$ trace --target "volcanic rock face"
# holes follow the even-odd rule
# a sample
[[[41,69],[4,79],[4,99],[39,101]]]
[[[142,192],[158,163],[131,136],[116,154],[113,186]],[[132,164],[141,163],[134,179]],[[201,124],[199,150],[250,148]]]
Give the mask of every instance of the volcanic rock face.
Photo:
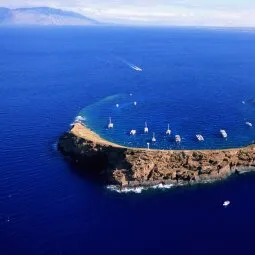
[[[85,171],[91,171],[98,174],[108,184],[116,184],[123,187],[128,186],[148,186],[163,183],[174,183],[172,184],[199,182],[205,180],[215,180],[224,178],[233,173],[242,170],[243,168],[253,170],[255,169],[255,144],[245,148],[224,150],[186,151],[149,150],[123,147],[104,140],[88,129],[80,124],[75,124],[71,131],[61,136],[58,146],[60,151],[74,162],[83,167]]]

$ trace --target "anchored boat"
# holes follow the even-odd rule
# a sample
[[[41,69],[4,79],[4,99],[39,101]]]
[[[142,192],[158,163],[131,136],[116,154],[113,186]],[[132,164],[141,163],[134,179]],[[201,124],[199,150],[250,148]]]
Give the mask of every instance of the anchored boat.
[[[156,142],[155,133],[153,133],[152,142]]]
[[[135,131],[134,129],[130,131],[130,135],[136,135],[136,129]]]
[[[149,131],[147,124],[147,122],[145,122],[144,133],[148,133]]]
[[[175,137],[175,141],[178,143],[182,142],[181,141],[181,139],[180,135],[176,135]]]
[[[223,138],[227,138],[228,136],[226,131],[222,129],[221,128],[220,132]]]
[[[166,135],[171,135],[170,125],[168,123],[168,129],[167,127]]]
[[[112,129],[114,125],[113,124],[111,118],[112,117],[109,118],[108,129]]]
[[[197,134],[196,137],[198,140],[199,141],[204,141],[204,137],[200,134]]]

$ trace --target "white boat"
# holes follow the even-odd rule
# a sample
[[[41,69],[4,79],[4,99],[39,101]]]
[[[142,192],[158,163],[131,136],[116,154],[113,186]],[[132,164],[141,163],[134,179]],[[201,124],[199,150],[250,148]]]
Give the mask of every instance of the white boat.
[[[156,142],[155,133],[153,133],[152,142]]]
[[[136,67],[133,68],[138,71],[142,71],[142,68],[136,66]]]
[[[230,205],[230,201],[226,200],[228,201],[224,201],[223,206],[226,207]]]
[[[178,143],[182,142],[181,141],[181,139],[180,135],[176,135],[175,137],[175,141]]]
[[[149,131],[147,124],[147,122],[145,122],[144,133],[148,133]]]
[[[113,124],[111,118],[109,118],[108,129],[112,129],[114,125]]]
[[[248,122],[244,123],[250,127],[254,126],[253,125],[252,123],[247,121]]]
[[[197,134],[196,137],[198,140],[199,141],[204,141],[204,137],[200,134]]]
[[[143,71],[143,69],[139,67],[134,65],[130,65],[131,67],[132,68],[137,71],[141,71],[139,72]]]
[[[168,128],[166,132],[166,135],[171,135],[171,131],[168,123]]]
[[[223,138],[227,138],[228,136],[226,131],[222,129],[221,128],[220,132]]]
[[[137,102],[135,100],[133,104],[134,104],[135,107],[137,104]]]
[[[136,135],[136,129],[135,131],[134,129],[130,131],[130,135]]]
[[[119,104],[116,104],[116,107],[119,108]]]

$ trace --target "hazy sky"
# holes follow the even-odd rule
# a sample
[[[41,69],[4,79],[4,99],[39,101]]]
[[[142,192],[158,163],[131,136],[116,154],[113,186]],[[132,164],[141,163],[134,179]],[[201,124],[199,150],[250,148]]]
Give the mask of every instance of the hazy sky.
[[[67,9],[80,12],[90,17],[95,18],[101,21],[134,24],[156,24],[179,25],[194,25],[225,26],[255,26],[255,0],[154,0],[71,0],[0,0],[0,5],[2,6],[15,8],[15,7],[38,6],[47,6]]]

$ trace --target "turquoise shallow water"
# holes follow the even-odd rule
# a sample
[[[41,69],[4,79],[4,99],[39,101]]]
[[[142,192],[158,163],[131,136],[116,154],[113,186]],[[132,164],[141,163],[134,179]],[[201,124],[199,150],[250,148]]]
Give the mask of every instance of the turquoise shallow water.
[[[85,118],[85,124],[104,138],[109,140],[126,146],[146,148],[149,141],[150,148],[161,149],[218,149],[245,146],[254,142],[255,133],[253,127],[249,127],[246,123],[248,121],[252,123],[254,119],[254,106],[245,99],[239,98],[240,102],[237,101],[232,107],[224,104],[218,105],[217,98],[215,101],[215,106],[211,105],[211,109],[205,110],[205,107],[198,102],[192,103],[188,110],[182,106],[182,110],[176,106],[182,102],[176,102],[174,96],[158,95],[161,93],[153,94],[141,94],[118,94],[104,98],[86,107],[78,114]],[[226,140],[221,137],[220,129],[225,129],[229,136]],[[196,134],[202,134],[205,139],[205,142],[199,142],[196,137]],[[175,137],[177,134],[181,136],[182,140],[181,144],[176,144]],[[114,124],[114,129],[108,129],[109,116]],[[170,136],[165,134],[169,123],[172,134]],[[148,135],[144,133],[145,121],[149,129]],[[132,128],[137,132],[135,136],[129,135]],[[156,142],[152,142],[153,133],[155,132]],[[226,110],[223,110],[224,105],[226,106]],[[200,94],[202,99],[204,94]],[[231,115],[227,112],[231,110]]]
[[[162,34],[155,32],[155,37],[146,43],[141,40],[128,38],[125,46],[113,49],[109,52],[100,55],[99,59],[92,61],[100,65],[102,75],[102,86],[97,93],[99,98],[91,105],[84,103],[84,108],[81,113],[86,117],[88,126],[105,138],[121,144],[137,147],[146,147],[147,142],[151,140],[154,131],[158,141],[150,147],[165,149],[206,149],[227,148],[245,146],[253,142],[255,135],[255,129],[244,124],[248,121],[254,123],[255,105],[253,101],[255,93],[255,79],[252,73],[255,60],[253,39],[255,35],[251,32],[246,34],[239,31],[185,31],[179,30],[168,34],[161,30]],[[109,117],[112,117],[115,126],[114,130],[106,130]],[[228,134],[227,142],[220,137],[219,129],[225,129]],[[142,135],[145,121],[147,122],[150,130],[149,135]],[[177,133],[182,137],[182,143],[178,146],[174,141],[174,137]],[[200,144],[196,139],[195,134],[202,134],[206,141]],[[172,137],[165,136],[168,122],[172,131]],[[130,129],[138,130],[136,137],[129,137]],[[105,96],[99,94],[103,91],[107,91],[108,87],[112,89],[114,93],[107,92]],[[142,71],[134,70],[133,65],[140,67]],[[143,40],[151,36],[145,32]],[[190,40],[184,40],[185,36],[190,36]],[[132,103],[136,101],[137,107]],[[118,109],[115,104],[119,104]]]
[[[77,174],[77,169],[68,163],[56,150],[56,143],[60,134],[66,131],[74,118],[81,110],[86,117],[88,126],[109,140],[132,146],[143,146],[154,130],[157,138],[156,148],[178,148],[172,140],[164,138],[164,132],[169,121],[173,133],[183,136],[182,148],[219,148],[246,145],[254,139],[254,130],[243,125],[246,118],[255,123],[254,115],[255,79],[253,73],[255,58],[255,33],[251,32],[189,29],[133,28],[49,28],[0,28],[0,206],[0,255],[8,255],[107,254],[254,254],[255,214],[254,192],[255,182],[254,174],[241,175],[215,184],[147,191],[140,194],[119,194],[99,185],[93,180]],[[206,139],[205,144],[199,144],[194,138],[195,132],[202,132]],[[218,132],[221,127],[228,131],[229,138],[226,142],[220,138]],[[109,115],[113,119],[115,128],[109,132],[106,128]],[[150,129],[148,137],[141,133],[146,120]],[[133,127],[139,131],[136,137],[129,137],[128,132]],[[127,62],[143,68],[143,72],[135,71]],[[232,204],[227,208],[223,208],[222,203],[229,199]],[[242,105],[242,100],[247,100],[246,104]],[[117,110],[115,103],[121,104]],[[132,105],[136,99],[137,107]]]

